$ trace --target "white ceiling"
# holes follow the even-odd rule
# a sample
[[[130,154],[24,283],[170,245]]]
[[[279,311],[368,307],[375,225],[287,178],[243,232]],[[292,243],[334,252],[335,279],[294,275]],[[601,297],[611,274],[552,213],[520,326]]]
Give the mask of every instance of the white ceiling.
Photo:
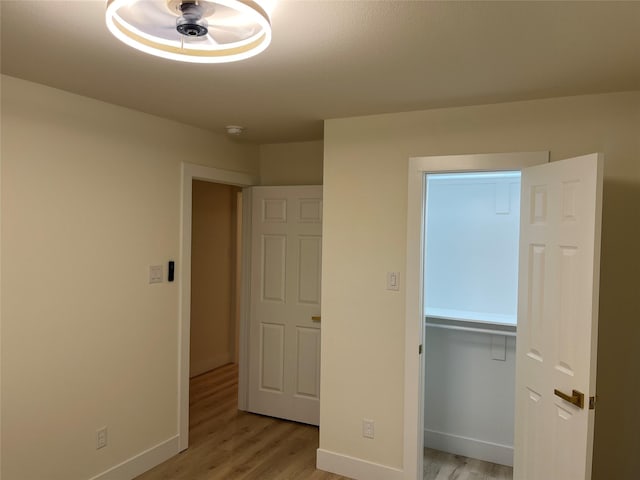
[[[177,63],[143,54],[122,44],[108,33],[104,23],[105,1],[22,1],[1,0],[1,65],[3,73],[222,133],[226,124],[247,126],[246,141],[265,143],[322,139],[322,119],[592,93],[640,89],[640,1],[567,2],[409,1],[279,1],[272,16],[273,42],[264,54],[239,63],[211,65]]]

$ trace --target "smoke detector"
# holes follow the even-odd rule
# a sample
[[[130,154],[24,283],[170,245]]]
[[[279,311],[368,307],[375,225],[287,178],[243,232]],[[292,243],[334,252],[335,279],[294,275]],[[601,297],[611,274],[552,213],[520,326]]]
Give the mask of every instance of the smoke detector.
[[[225,127],[228,135],[237,136],[235,137],[242,135],[244,132],[245,128],[241,126],[235,125],[228,125]]]

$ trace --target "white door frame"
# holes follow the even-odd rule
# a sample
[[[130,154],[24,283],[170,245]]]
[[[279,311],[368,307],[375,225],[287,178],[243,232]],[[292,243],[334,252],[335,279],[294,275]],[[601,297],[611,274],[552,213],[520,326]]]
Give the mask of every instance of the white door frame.
[[[403,454],[404,476],[405,480],[422,480],[423,465],[424,399],[423,356],[418,353],[420,346],[424,344],[423,275],[424,254],[423,249],[424,213],[424,179],[426,173],[436,172],[441,173],[448,172],[517,170],[549,161],[549,152],[524,152],[520,153],[509,153],[413,157],[409,158],[408,179],[407,229],[406,272],[405,345],[404,416],[404,449]]]
[[[258,178],[254,175],[192,164],[183,162],[181,170],[182,187],[181,192],[181,201],[179,259],[177,267],[177,274],[179,286],[179,321],[178,344],[178,410],[177,415],[178,423],[179,451],[183,451],[188,447],[189,419],[189,385],[190,339],[191,285],[191,247],[192,225],[192,180],[201,180],[209,182],[245,187],[252,186],[258,184]],[[240,345],[241,355],[243,350],[243,342],[241,333]]]

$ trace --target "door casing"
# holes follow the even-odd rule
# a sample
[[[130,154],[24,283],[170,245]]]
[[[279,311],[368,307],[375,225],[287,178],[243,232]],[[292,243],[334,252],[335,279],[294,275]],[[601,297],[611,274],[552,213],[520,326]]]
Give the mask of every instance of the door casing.
[[[198,180],[244,187],[252,186],[258,184],[258,179],[254,175],[192,164],[183,162],[181,172],[181,200],[179,258],[179,262],[177,266],[177,275],[179,287],[179,313],[178,358],[178,397],[177,402],[178,436],[179,452],[188,448],[189,418],[189,373],[190,339],[191,285],[191,246],[192,224],[192,180]],[[241,317],[240,350],[241,359],[243,354],[242,327],[243,320]],[[239,384],[242,384],[242,371]]]

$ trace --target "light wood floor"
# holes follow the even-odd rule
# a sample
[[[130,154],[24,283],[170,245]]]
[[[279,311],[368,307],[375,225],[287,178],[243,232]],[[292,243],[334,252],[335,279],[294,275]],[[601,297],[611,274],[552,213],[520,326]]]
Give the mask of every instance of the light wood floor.
[[[315,470],[316,451],[318,444],[318,428],[310,426],[243,412],[237,410],[237,365],[228,365],[192,379],[190,383],[190,420],[189,449],[140,476],[135,480],[349,480],[345,477]],[[424,480],[512,480],[511,468],[436,451],[425,449]]]
[[[136,480],[333,480],[347,480],[343,477],[318,470],[314,467],[318,445],[318,429],[315,427],[237,411],[237,366],[228,365],[192,379],[190,385],[190,420],[189,449],[140,476]]]
[[[513,472],[511,467],[495,464],[426,448],[424,459],[424,480],[512,480],[513,476]]]

